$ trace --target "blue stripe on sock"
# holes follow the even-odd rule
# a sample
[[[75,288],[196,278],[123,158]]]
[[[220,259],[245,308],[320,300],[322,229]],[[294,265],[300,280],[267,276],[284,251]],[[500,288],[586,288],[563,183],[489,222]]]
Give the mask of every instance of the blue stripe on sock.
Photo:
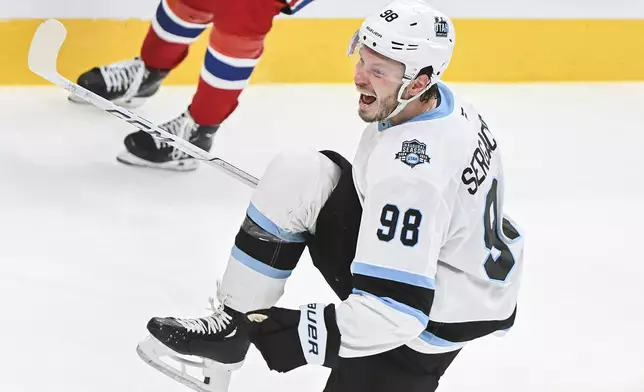
[[[167,32],[174,35],[186,38],[195,38],[199,36],[206,28],[190,28],[182,26],[178,24],[168,16],[162,4],[159,4],[156,14],[156,19],[159,25]]]
[[[268,277],[275,279],[285,279],[291,276],[292,271],[280,270],[272,267],[260,261],[253,258],[241,250],[237,246],[233,246],[231,253],[233,258],[246,266],[259,273]]]
[[[306,242],[308,238],[308,233],[298,233],[286,231],[278,226],[263,214],[251,203],[248,208],[247,213],[250,218],[265,231],[287,242],[298,242],[296,243]]]
[[[435,280],[429,277],[404,271],[396,270],[355,261],[351,264],[351,272],[354,274],[358,274],[397,282],[419,287],[435,290]]]
[[[207,50],[205,60],[205,67],[207,71],[217,78],[229,81],[243,81],[249,79],[255,67],[237,67],[224,63],[215,57]]]
[[[386,305],[396,310],[414,317],[425,326],[429,323],[429,316],[425,314],[419,310],[394,300],[394,299],[387,297],[379,297],[363,290],[354,289],[351,291],[355,294],[358,294],[368,296],[375,298]]]

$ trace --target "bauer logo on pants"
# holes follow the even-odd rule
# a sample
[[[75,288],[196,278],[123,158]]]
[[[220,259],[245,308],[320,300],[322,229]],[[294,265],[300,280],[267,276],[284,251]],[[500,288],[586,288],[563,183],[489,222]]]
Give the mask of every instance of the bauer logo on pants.
[[[408,165],[413,168],[417,165],[430,161],[430,157],[426,156],[426,144],[422,143],[415,139],[414,140],[408,141],[403,142],[402,147],[402,151],[396,154],[395,159],[400,159],[404,163]]]

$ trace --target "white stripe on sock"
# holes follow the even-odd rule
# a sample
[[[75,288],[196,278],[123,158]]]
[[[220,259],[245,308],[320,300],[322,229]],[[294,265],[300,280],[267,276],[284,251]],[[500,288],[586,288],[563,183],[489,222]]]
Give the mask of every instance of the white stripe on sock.
[[[208,46],[208,52],[214,57],[220,61],[234,67],[256,67],[259,61],[259,58],[255,59],[237,58],[230,57],[221,53],[217,51],[212,47]]]
[[[230,81],[219,78],[210,73],[207,69],[204,64],[201,71],[201,76],[205,82],[211,86],[219,89],[228,90],[241,90],[245,88],[248,84],[249,80]]]
[[[156,19],[152,19],[151,24],[153,29],[158,36],[162,39],[167,42],[181,44],[190,44],[196,40],[196,38],[184,37],[180,36],[170,33],[163,29],[159,24]]]

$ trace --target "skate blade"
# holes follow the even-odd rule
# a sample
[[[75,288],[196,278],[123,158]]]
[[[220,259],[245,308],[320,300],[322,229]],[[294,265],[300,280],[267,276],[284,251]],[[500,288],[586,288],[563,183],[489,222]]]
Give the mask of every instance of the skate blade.
[[[230,383],[232,372],[242,366],[243,362],[232,364],[221,364],[208,359],[199,358],[183,356],[173,351],[164,345],[154,337],[149,336],[137,345],[137,352],[140,358],[149,365],[167,376],[195,391],[200,392],[227,392]],[[188,373],[189,368],[193,373],[195,369],[200,369],[203,376],[203,381]],[[173,361],[180,366],[179,370],[163,360],[163,358]]]
[[[139,98],[135,97],[128,100],[118,99],[110,101],[120,106],[131,109],[137,108],[141,106],[145,103],[148,98]],[[76,104],[85,105],[85,104],[89,105],[89,103],[83,99],[75,95],[72,94],[68,96],[68,101]]]
[[[158,163],[147,161],[127,151],[124,151],[117,156],[117,161],[124,164],[141,167],[159,169],[169,171],[180,171],[178,172],[192,171],[196,170],[200,163],[195,159],[185,159],[178,161],[173,161],[162,163]]]

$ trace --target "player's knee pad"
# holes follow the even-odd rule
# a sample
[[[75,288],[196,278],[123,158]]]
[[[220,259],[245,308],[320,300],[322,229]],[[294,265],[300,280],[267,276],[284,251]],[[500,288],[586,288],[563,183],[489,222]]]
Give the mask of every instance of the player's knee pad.
[[[257,208],[279,227],[286,231],[298,233],[306,232],[313,234],[316,228],[316,221],[320,210],[337,184],[340,177],[341,170],[335,163],[314,149],[300,149],[282,152],[272,159],[261,179],[251,200],[253,205]]]
[[[161,0],[156,12],[155,16],[152,21],[152,28],[157,35],[164,41],[177,44],[191,44],[208,26],[214,16],[212,13],[196,9],[184,2],[186,0]]]

